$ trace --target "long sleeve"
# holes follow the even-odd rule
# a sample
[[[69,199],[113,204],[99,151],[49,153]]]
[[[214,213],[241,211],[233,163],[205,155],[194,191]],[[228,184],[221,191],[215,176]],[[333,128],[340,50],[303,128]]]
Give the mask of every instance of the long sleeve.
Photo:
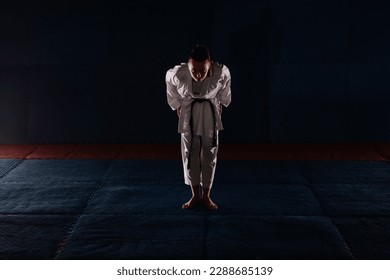
[[[222,71],[223,78],[222,82],[222,86],[217,95],[217,100],[218,98],[219,103],[226,107],[230,104],[231,100],[231,78],[229,69],[225,66],[223,66]]]
[[[177,71],[176,67],[167,71],[165,79],[167,88],[167,100],[170,107],[174,110],[179,109],[177,108],[181,107],[183,98],[182,97],[179,93],[177,89],[178,84],[179,82],[177,77],[176,76],[176,71]]]

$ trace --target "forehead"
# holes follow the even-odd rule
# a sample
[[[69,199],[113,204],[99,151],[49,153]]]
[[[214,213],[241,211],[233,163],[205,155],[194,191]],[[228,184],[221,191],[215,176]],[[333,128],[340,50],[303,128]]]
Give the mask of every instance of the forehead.
[[[201,62],[190,59],[189,62],[189,64],[190,68],[197,69],[205,69],[209,67],[210,63],[210,62],[211,61],[207,60]]]

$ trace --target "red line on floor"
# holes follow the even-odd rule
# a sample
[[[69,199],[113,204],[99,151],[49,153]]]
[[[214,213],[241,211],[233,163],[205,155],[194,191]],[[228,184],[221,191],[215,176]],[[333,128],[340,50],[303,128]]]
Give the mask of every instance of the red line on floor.
[[[219,148],[219,159],[224,160],[359,160],[386,161],[390,159],[390,143],[380,143],[378,144],[221,144]],[[8,159],[140,159],[163,160],[181,160],[180,144],[41,144],[34,145],[0,145],[0,158]]]

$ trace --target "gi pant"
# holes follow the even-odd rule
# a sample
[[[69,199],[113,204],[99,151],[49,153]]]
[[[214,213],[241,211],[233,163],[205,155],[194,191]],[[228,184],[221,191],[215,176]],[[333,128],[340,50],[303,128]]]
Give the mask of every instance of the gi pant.
[[[213,183],[217,160],[218,145],[218,131],[216,135],[217,139],[216,143],[217,145],[213,145],[213,137],[195,135],[191,135],[191,133],[181,133],[181,149],[185,184],[190,185],[200,185],[206,189],[211,188]]]

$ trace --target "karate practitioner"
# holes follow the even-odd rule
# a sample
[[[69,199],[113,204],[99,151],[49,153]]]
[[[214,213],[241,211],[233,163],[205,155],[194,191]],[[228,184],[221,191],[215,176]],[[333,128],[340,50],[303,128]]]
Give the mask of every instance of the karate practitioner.
[[[223,129],[221,120],[222,106],[227,107],[231,101],[231,79],[229,69],[224,65],[211,61],[208,49],[204,46],[198,45],[193,48],[187,63],[182,63],[167,71],[166,75],[167,95],[167,100],[172,110],[176,110],[179,118],[178,125],[178,132],[181,133],[181,149],[185,184],[190,185],[192,193],[190,200],[182,205],[183,210],[201,203],[210,210],[215,210],[219,207],[211,200],[210,194],[213,182],[217,160],[218,144],[218,131]]]

